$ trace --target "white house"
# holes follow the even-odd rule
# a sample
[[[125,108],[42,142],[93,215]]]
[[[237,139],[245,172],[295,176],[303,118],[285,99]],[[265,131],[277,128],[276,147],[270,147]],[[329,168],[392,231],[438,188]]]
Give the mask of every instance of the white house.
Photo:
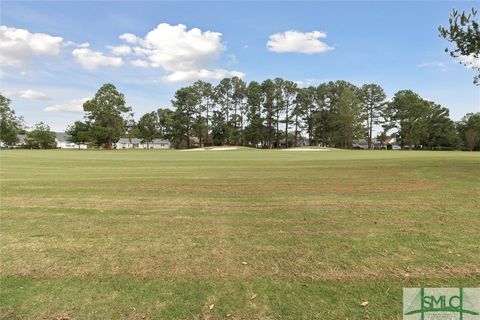
[[[87,145],[83,144],[77,145],[79,144],[73,143],[68,141],[68,135],[64,132],[55,132],[55,139],[57,146],[57,148],[64,149],[87,149]]]
[[[168,140],[159,139],[155,139],[151,142],[148,143],[148,147],[147,148],[147,143],[143,143],[142,144],[141,139],[137,138],[120,138],[118,142],[116,144],[116,148],[119,149],[148,149],[146,148],[153,149],[168,149],[172,146]]]

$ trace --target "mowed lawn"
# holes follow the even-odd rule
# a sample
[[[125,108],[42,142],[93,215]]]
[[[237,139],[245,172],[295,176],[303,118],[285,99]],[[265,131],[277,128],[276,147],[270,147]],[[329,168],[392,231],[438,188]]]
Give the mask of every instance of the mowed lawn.
[[[457,152],[353,151],[290,152],[245,149],[232,151],[152,151],[1,150],[1,256],[0,319],[180,319],[402,319],[402,287],[478,287],[480,283],[480,153]]]

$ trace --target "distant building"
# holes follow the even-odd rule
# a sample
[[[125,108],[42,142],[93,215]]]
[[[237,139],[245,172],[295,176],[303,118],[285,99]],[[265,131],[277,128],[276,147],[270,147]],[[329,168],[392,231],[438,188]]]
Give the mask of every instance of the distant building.
[[[385,144],[387,149],[390,150],[400,150],[402,149],[400,145],[397,142],[396,137],[387,137],[389,138],[385,139],[384,144]]]
[[[69,136],[64,132],[55,132],[55,139],[57,146],[57,148],[64,149],[87,149],[87,145],[83,144],[78,144],[71,142],[68,141]]]
[[[168,140],[159,139],[155,139],[151,142],[148,143],[148,147],[147,148],[147,143],[143,143],[142,144],[141,139],[137,138],[120,138],[118,142],[116,144],[116,148],[119,149],[148,149],[146,148],[153,149],[168,149],[172,146]]]
[[[355,140],[352,145],[353,148],[356,149],[360,149],[364,150],[368,149],[368,141],[365,139],[358,139],[360,140]],[[376,139],[372,139],[371,144],[371,149],[386,149],[386,147],[384,143]]]
[[[21,147],[25,146],[26,142],[25,143],[26,135],[24,134],[17,134],[18,141],[15,145],[14,147]]]

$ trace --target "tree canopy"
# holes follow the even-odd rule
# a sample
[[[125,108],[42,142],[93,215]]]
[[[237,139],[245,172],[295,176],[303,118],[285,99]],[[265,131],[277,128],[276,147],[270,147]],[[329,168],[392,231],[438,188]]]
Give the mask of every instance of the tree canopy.
[[[445,51],[455,58],[459,58],[459,61],[469,67],[476,69],[478,73],[480,73],[480,64],[471,62],[480,60],[480,33],[479,24],[477,20],[477,10],[473,7],[470,12],[460,11],[453,9],[449,19],[449,26],[445,27],[441,26],[438,28],[440,36],[454,44],[455,48],[446,48]],[[479,74],[474,77],[474,81],[478,86],[480,83],[480,74]]]
[[[17,134],[22,133],[23,121],[22,117],[17,117],[14,110],[13,111],[10,107],[11,100],[4,96],[0,94],[0,140],[7,146],[11,146],[15,145],[18,141]]]
[[[107,83],[98,90],[93,99],[87,101],[83,104],[83,108],[86,113],[85,117],[87,126],[89,127],[89,135],[93,143],[98,146],[104,146],[110,150],[114,144],[124,134],[126,126],[126,116],[132,109],[126,106],[124,94],[119,92],[113,84]]]

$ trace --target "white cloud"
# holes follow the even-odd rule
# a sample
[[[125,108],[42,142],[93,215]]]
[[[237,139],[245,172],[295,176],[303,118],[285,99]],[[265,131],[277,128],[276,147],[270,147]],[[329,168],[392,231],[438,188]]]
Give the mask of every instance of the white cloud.
[[[29,89],[20,92],[20,97],[25,99],[36,100],[49,100],[50,98],[47,94],[37,91]]]
[[[204,69],[198,70],[176,71],[169,74],[163,78],[164,81],[169,83],[180,82],[184,82],[198,80],[219,80],[226,77],[232,77],[236,76],[240,78],[244,77],[245,75],[244,73],[237,71],[230,71],[222,69],[216,69],[212,71]]]
[[[224,46],[221,41],[221,33],[209,31],[205,31],[195,28],[188,30],[186,26],[181,24],[177,25],[170,25],[166,23],[160,24],[143,38],[127,33],[120,36],[120,39],[132,44],[137,45],[133,48],[136,55],[142,56],[150,62],[150,66],[155,67],[160,67],[170,72],[184,70],[198,70],[206,67],[216,59],[220,53],[224,50]]]
[[[441,71],[447,71],[448,69],[447,65],[443,62],[434,61],[432,62],[428,62],[417,65],[417,67],[422,68],[435,68]]]
[[[55,104],[44,108],[44,111],[49,112],[67,112],[72,113],[83,112],[83,105],[89,98],[85,97],[83,98],[71,100],[67,102],[59,104]]]
[[[465,56],[461,56],[458,58],[461,63],[465,65],[469,68],[474,69],[479,69],[480,67],[480,57],[476,57],[472,54],[473,55]]]
[[[219,69],[209,70],[225,48],[221,40],[222,33],[217,32],[205,31],[195,28],[188,30],[184,24],[172,25],[166,23],[162,23],[149,32],[143,38],[127,32],[119,37],[132,46],[132,54],[140,58],[129,62],[136,67],[144,67],[163,68],[168,74],[162,79],[167,82],[176,82],[191,81],[201,79],[220,79],[226,76],[244,76],[242,72]],[[228,62],[229,65],[238,63],[235,56],[231,55]],[[130,48],[127,44],[126,47]]]
[[[131,47],[127,45],[122,45],[118,46],[108,46],[108,47],[113,55],[120,56],[122,56],[130,54],[132,51]]]
[[[119,38],[122,40],[126,41],[128,43],[135,44],[137,43],[139,39],[134,34],[128,33],[124,33],[126,34],[122,34]]]
[[[139,59],[135,59],[137,60],[133,60],[132,59],[131,64],[138,67],[148,67],[150,65],[147,61]]]
[[[20,66],[33,57],[42,55],[53,56],[60,54],[60,48],[63,38],[49,35],[44,33],[32,33],[27,30],[8,27],[6,26],[0,26],[0,64],[12,66],[16,67]]]
[[[315,31],[303,33],[294,30],[290,30],[282,33],[277,33],[270,36],[267,45],[268,50],[275,52],[296,52],[308,54],[322,53],[334,49],[320,40],[326,38],[326,33],[319,31]]]
[[[303,88],[311,86],[317,86],[322,82],[324,82],[320,79],[312,78],[308,78],[304,80],[302,80],[292,81],[294,82],[298,85],[296,86]]]
[[[89,70],[93,70],[100,66],[109,66],[118,67],[123,65],[123,60],[119,57],[113,57],[105,56],[103,53],[91,50],[87,47],[78,48],[73,50],[72,53],[75,58],[84,68]]]
[[[4,78],[6,75],[6,73],[2,70],[0,68],[0,79]]]

